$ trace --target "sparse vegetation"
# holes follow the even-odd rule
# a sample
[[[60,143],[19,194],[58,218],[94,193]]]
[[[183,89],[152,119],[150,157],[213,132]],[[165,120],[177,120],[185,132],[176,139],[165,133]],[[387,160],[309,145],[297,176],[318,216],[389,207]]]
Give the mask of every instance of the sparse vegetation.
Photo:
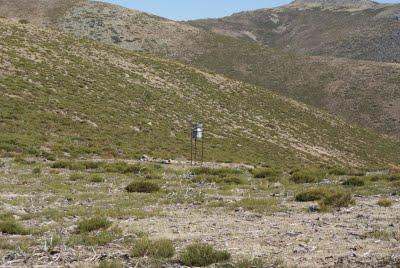
[[[267,178],[279,176],[281,173],[281,171],[277,169],[271,168],[257,168],[252,170],[251,171],[252,175],[253,173],[254,178]]]
[[[360,187],[365,185],[365,182],[363,178],[356,177],[352,177],[350,178],[349,178],[342,183],[343,185],[348,186],[356,187]]]
[[[93,174],[90,178],[90,181],[93,183],[99,183],[104,182],[104,178],[100,175],[96,174],[94,176]]]
[[[322,211],[328,211],[334,208],[337,208],[348,207],[354,203],[351,193],[347,192],[348,191],[335,190],[324,196],[319,203]]]
[[[198,243],[187,246],[182,253],[180,258],[183,264],[187,266],[207,266],[216,263],[224,262],[230,260],[230,254],[226,251],[215,250],[211,245],[201,243]]]
[[[69,177],[70,180],[73,181],[78,181],[86,179],[84,178],[86,177],[82,174],[78,173],[73,173],[75,174],[71,174]]]
[[[141,239],[135,242],[133,247],[132,256],[135,257],[143,257],[147,256],[155,258],[169,258],[173,257],[175,253],[175,249],[173,245],[172,241],[164,239],[160,240],[150,240],[146,238],[145,239]]]
[[[277,211],[279,210],[278,203],[277,199],[273,198],[260,199],[250,198],[245,198],[232,204],[233,207],[246,209],[247,210],[252,210],[258,212],[268,213],[272,213]]]
[[[78,227],[77,228],[80,233],[86,233],[94,231],[101,229],[106,229],[110,227],[112,223],[107,219],[103,217],[97,217],[97,216],[87,220],[83,220],[78,223]]]
[[[384,199],[380,199],[377,204],[382,207],[391,207],[392,205],[392,201],[390,199],[382,198]]]
[[[146,193],[150,193],[159,191],[160,189],[159,185],[156,184],[148,181],[135,181],[131,183],[126,187],[126,191],[131,192]]]
[[[15,220],[11,218],[7,218],[9,219],[1,220],[0,221],[0,232],[5,234],[16,235],[25,235],[29,234],[29,231],[26,229],[20,224]]]
[[[310,188],[312,189],[307,189],[299,193],[295,196],[295,200],[299,202],[303,202],[316,201],[320,200],[327,196],[328,192],[328,190],[324,188]]]
[[[298,184],[305,183],[315,183],[321,181],[324,177],[324,173],[318,168],[306,168],[298,170],[297,170],[293,172],[290,178],[291,181]]]

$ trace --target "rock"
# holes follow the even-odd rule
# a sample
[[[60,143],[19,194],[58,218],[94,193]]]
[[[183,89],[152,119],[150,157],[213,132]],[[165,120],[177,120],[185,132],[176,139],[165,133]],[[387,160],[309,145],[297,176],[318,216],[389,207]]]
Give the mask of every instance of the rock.
[[[170,159],[166,160],[162,160],[161,163],[167,165],[167,164],[171,164],[172,162],[172,160]]]
[[[318,205],[310,205],[308,209],[310,212],[316,212],[320,211],[320,206]]]
[[[150,161],[151,159],[149,156],[145,155],[144,155],[140,157],[140,161]]]
[[[282,184],[278,182],[277,182],[273,184],[273,188],[278,188],[282,187]]]

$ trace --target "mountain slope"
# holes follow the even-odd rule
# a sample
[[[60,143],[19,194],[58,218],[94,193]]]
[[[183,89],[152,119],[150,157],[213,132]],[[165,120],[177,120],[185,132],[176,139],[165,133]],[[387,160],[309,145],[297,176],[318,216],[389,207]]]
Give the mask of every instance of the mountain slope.
[[[398,64],[379,63],[341,59],[302,56],[255,44],[247,41],[208,32],[192,26],[175,22],[144,13],[104,3],[85,1],[71,4],[52,26],[64,31],[128,49],[145,51],[174,58],[201,68],[221,73],[230,77],[268,88],[288,97],[322,108],[351,122],[356,123],[383,133],[400,136],[400,68]],[[19,8],[26,0],[14,0],[14,5]],[[0,6],[0,12],[5,12],[6,6]],[[42,20],[51,21],[55,19],[50,16]],[[52,12],[42,12],[48,15]],[[54,0],[55,4],[61,0]]]
[[[16,151],[36,154],[61,153],[77,156],[91,154],[110,156],[121,156],[136,157],[144,153],[159,157],[187,157],[190,150],[187,132],[191,121],[204,121],[206,128],[206,156],[208,160],[231,161],[266,162],[277,164],[293,164],[312,161],[322,161],[359,164],[398,162],[400,143],[359,128],[350,126],[338,119],[323,112],[275,95],[264,89],[227,79],[219,75],[206,73],[178,63],[144,54],[127,51],[53,31],[0,19],[0,88],[1,120],[0,147],[2,151]]]
[[[382,5],[366,0],[342,0],[338,1],[306,0],[298,0],[289,5],[273,9],[263,9],[250,12],[241,12],[225,18],[193,21],[189,24],[219,33],[252,41],[256,43],[312,55],[319,55],[388,62],[400,62],[400,5]]]

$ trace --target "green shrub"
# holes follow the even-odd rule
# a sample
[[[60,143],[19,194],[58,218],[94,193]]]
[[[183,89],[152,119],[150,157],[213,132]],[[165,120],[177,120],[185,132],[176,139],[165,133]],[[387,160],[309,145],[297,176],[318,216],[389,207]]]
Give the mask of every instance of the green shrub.
[[[183,264],[187,266],[207,266],[216,263],[227,261],[230,259],[230,255],[227,251],[223,251],[215,250],[212,246],[205,244],[201,243],[198,243],[187,246],[182,253],[180,258]]]
[[[76,173],[75,174],[71,174],[69,178],[71,181],[75,181],[84,180],[85,178],[86,177],[82,174]]]
[[[192,174],[197,175],[212,175],[221,177],[225,177],[229,175],[235,175],[242,174],[242,171],[238,169],[224,168],[215,168],[201,167],[197,167],[199,168],[194,168],[191,170]]]
[[[19,22],[21,24],[27,24],[30,22],[26,19],[20,19]]]
[[[147,181],[137,181],[130,183],[127,187],[126,185],[126,190],[129,192],[148,193],[156,192],[160,190],[160,188],[157,184]]]
[[[85,169],[92,169],[94,170],[99,168],[103,166],[104,164],[104,162],[98,161],[87,161],[82,164],[85,166]]]
[[[25,235],[29,234],[29,231],[27,230],[17,222],[14,219],[8,218],[6,220],[2,221],[0,221],[0,232],[5,234],[16,235]]]
[[[70,161],[56,161],[58,162],[54,162],[51,166],[51,168],[61,169],[78,170],[84,170],[85,168],[85,167],[84,163],[80,162]]]
[[[244,259],[237,261],[234,265],[235,268],[260,268],[269,267],[260,259],[250,259],[252,260],[247,259]]]
[[[267,212],[269,213],[278,211],[278,202],[276,199],[272,198],[262,199],[246,198],[232,204],[233,207],[240,207],[247,210],[253,210],[257,212]]]
[[[320,202],[321,210],[326,211],[331,209],[332,208],[336,208],[347,207],[354,203],[354,199],[353,201],[351,194],[349,192],[341,191],[334,191],[332,192],[331,192],[325,196],[323,198]]]
[[[120,262],[116,261],[102,261],[102,263],[101,261],[97,267],[100,268],[120,268],[125,267]]]
[[[78,229],[80,233],[86,233],[101,229],[106,229],[110,227],[111,226],[111,222],[107,219],[103,217],[94,217],[92,218],[87,220],[83,220],[78,223]]]
[[[113,173],[127,174],[130,173],[136,174],[145,173],[149,173],[151,169],[147,167],[140,164],[136,164],[132,165],[128,164],[125,162],[116,162],[114,163],[109,163],[104,165],[104,169],[106,172]]]
[[[391,207],[392,205],[392,201],[389,199],[380,199],[377,203],[379,206],[384,207]]]
[[[148,256],[156,258],[169,258],[173,257],[175,253],[175,249],[173,245],[172,241],[163,239],[162,240],[158,240],[152,241],[148,239],[142,239],[135,242],[132,254],[133,257],[143,257]]]
[[[314,183],[318,182],[322,180],[324,176],[324,174],[320,169],[316,168],[307,168],[309,169],[304,169],[293,172],[290,178],[291,181],[298,184],[305,183]]]
[[[232,184],[241,185],[246,183],[245,180],[239,177],[233,175],[225,177],[221,177],[216,175],[197,175],[191,180],[194,182],[208,183],[227,184]]]
[[[104,178],[101,176],[97,174],[93,175],[92,175],[90,179],[91,182],[94,183],[99,183],[104,182]]]
[[[350,177],[352,178],[348,178],[346,181],[345,180],[342,184],[346,186],[359,187],[364,186],[365,184],[365,183],[364,179],[357,177]]]
[[[389,181],[399,181],[400,179],[400,174],[392,174],[388,176],[387,179]]]
[[[251,170],[251,172],[254,178],[266,178],[279,176],[281,173],[281,171],[276,169],[268,168],[258,168]]]
[[[310,188],[312,189],[307,189],[299,193],[295,196],[295,200],[299,202],[305,202],[321,200],[323,198],[327,195],[327,193],[326,189],[320,188]]]
[[[109,230],[102,230],[97,233],[83,233],[76,235],[71,236],[67,241],[67,245],[72,246],[76,245],[95,246],[103,246],[121,237],[122,233],[122,230],[118,228],[112,228]]]
[[[33,169],[32,172],[32,173],[37,175],[41,174],[41,168],[39,167],[37,167]]]

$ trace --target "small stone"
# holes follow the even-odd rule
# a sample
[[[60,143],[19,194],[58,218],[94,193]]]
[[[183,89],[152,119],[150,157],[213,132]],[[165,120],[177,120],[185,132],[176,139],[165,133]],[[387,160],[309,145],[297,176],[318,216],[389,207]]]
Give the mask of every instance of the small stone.
[[[317,205],[310,205],[308,209],[309,209],[310,212],[318,212],[320,209],[321,208]]]

